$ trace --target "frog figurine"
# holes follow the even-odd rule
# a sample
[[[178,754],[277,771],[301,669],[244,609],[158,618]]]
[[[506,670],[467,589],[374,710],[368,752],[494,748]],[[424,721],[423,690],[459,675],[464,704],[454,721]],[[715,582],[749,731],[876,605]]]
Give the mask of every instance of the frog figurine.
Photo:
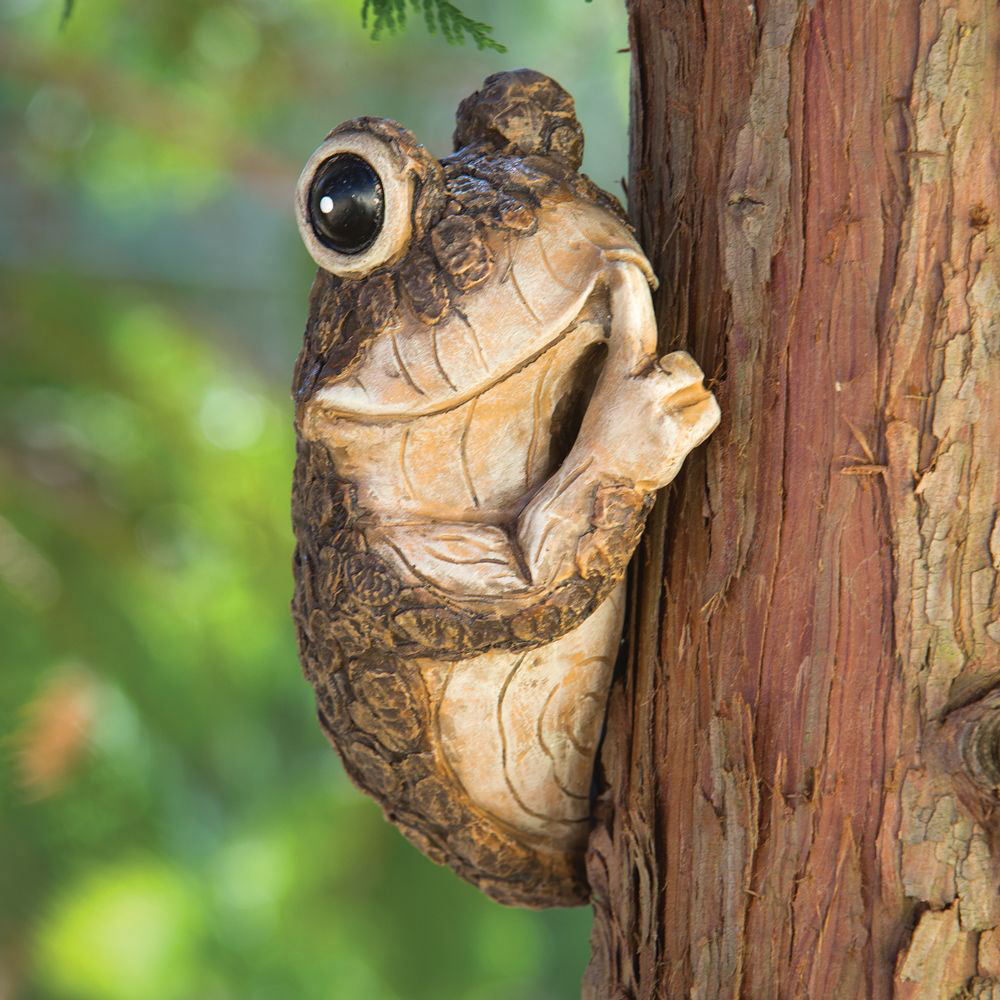
[[[319,720],[350,776],[418,848],[503,903],[536,907],[583,904],[589,896],[583,861],[590,824],[592,773],[623,624],[623,576],[657,491],[674,477],[684,459],[718,425],[719,408],[695,362],[683,351],[659,357],[650,289],[656,280],[618,202],[579,173],[584,139],[569,93],[543,74],[524,70],[496,74],[458,107],[454,154],[437,161],[402,125],[363,117],[337,126],[308,160],[297,187],[296,212],[303,240],[318,266],[293,387],[298,450],[293,493],[296,586],[293,604],[302,664],[316,692]]]

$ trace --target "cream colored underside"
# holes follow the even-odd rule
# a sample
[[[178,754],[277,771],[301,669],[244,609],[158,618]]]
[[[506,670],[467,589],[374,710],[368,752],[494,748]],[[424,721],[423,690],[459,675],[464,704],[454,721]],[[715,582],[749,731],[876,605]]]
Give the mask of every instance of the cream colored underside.
[[[527,652],[494,651],[456,664],[427,659],[418,661],[434,703],[434,733],[444,760],[473,803],[517,831],[540,835],[566,848],[581,847],[588,829],[593,761],[602,728],[608,690],[619,644],[624,606],[624,584],[620,584],[609,598],[582,624],[559,640]]]

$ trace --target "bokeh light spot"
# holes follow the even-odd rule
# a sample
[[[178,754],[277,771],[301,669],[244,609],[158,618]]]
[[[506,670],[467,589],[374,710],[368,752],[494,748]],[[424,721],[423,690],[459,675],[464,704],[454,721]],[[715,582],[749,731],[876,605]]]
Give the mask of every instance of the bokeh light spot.
[[[86,101],[77,90],[68,87],[52,85],[40,88],[29,103],[25,112],[26,124],[30,135],[40,144],[55,150],[69,150],[78,149],[85,145],[92,132],[92,120]]]
[[[259,397],[238,386],[215,384],[205,393],[199,412],[199,424],[205,439],[220,449],[229,450],[239,450],[253,445],[259,438],[264,426],[264,416],[262,403]]]
[[[222,71],[232,71],[243,67],[252,62],[258,53],[260,45],[259,35],[256,25],[245,13],[233,7],[210,7],[200,17],[195,27],[193,41],[196,52],[209,65]]]
[[[132,861],[97,871],[69,889],[56,905],[39,936],[37,960],[41,977],[63,996],[91,1000],[158,1000],[196,994],[191,990],[196,946],[200,934],[198,896],[176,871],[159,861]]]

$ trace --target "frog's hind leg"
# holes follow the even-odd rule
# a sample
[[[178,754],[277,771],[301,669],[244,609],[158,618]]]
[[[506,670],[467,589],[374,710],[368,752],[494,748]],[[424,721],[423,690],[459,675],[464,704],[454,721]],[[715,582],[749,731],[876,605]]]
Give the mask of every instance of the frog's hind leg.
[[[608,690],[618,650],[622,622],[624,584],[619,584],[605,602],[582,624],[556,641],[526,652],[499,650],[454,663],[426,661],[421,665],[432,698],[432,731],[445,765],[472,804],[508,828],[560,850],[580,850],[584,845],[589,828],[591,808],[590,793],[594,760],[603,725]]]

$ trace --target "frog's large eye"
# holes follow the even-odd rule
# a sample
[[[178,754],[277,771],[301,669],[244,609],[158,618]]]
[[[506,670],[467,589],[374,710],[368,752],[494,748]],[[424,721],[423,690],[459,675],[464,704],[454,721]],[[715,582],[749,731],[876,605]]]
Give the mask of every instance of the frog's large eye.
[[[309,252],[320,267],[343,277],[360,277],[389,260],[403,248],[410,236],[413,192],[413,176],[400,152],[378,136],[363,131],[347,131],[335,134],[318,148],[310,158],[299,179],[296,198],[297,218],[302,237]]]
[[[343,254],[352,255],[360,253],[372,245],[380,232],[384,221],[384,191],[378,175],[367,161],[351,153],[337,153],[322,164],[312,179],[309,195],[309,216],[312,229],[319,240],[328,248]]]

